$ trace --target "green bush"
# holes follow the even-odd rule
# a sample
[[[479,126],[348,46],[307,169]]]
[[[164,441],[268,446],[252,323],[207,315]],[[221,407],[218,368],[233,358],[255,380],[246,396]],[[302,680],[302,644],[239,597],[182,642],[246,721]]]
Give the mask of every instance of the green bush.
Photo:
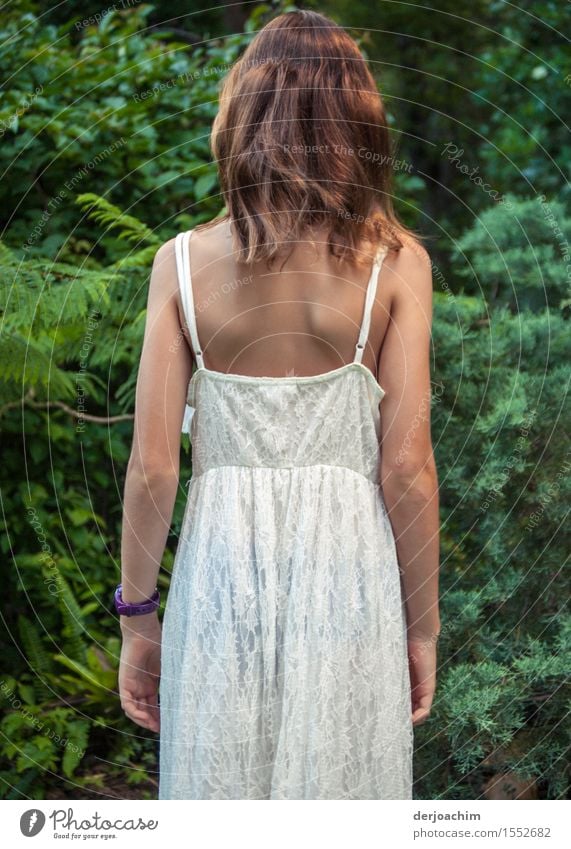
[[[120,632],[110,599],[118,579],[121,499],[131,440],[135,380],[143,334],[148,273],[156,247],[175,232],[217,215],[220,209],[214,168],[208,155],[208,134],[224,66],[234,59],[249,37],[233,36],[195,48],[143,30],[149,7],[141,5],[108,15],[100,27],[41,27],[31,3],[18,0],[4,11],[5,44],[0,63],[5,72],[22,67],[0,104],[3,135],[0,156],[6,175],[0,191],[7,230],[0,248],[0,425],[4,450],[0,544],[5,561],[1,688],[3,715],[0,725],[0,793],[6,798],[156,798],[156,738],[124,718],[116,695]],[[418,798],[480,798],[491,779],[513,772],[534,782],[539,797],[560,798],[570,789],[564,716],[569,712],[568,676],[571,626],[561,587],[569,488],[568,382],[568,217],[557,200],[522,200],[510,195],[510,202],[482,214],[435,271],[433,436],[440,478],[442,515],[442,627],[439,687],[431,719],[416,732],[415,793]],[[186,495],[181,486],[159,584],[166,591]],[[160,96],[135,99],[132,95],[164,83]],[[181,480],[190,474],[189,454],[183,453]],[[24,100],[37,85],[43,89],[24,110]],[[192,85],[168,82],[198,72]],[[397,174],[406,196],[415,183]]]
[[[22,11],[31,4],[16,0],[3,13],[4,45],[0,58],[0,73],[8,80],[19,69],[7,94],[0,100],[0,127],[4,127],[1,158],[7,167],[0,189],[3,224],[9,244],[37,255],[54,256],[60,249],[66,256],[84,254],[91,245],[91,229],[73,207],[74,196],[89,189],[145,219],[151,228],[164,227],[166,233],[185,227],[194,213],[188,204],[200,202],[200,219],[213,217],[221,205],[213,192],[218,178],[209,154],[209,129],[217,107],[217,85],[244,42],[244,36],[211,42],[208,46],[192,46],[174,41],[168,32],[152,35],[145,31],[146,19],[153,7],[143,4],[108,12],[99,25],[83,27],[78,38],[74,24],[81,24],[82,15],[64,27],[47,26],[37,17]]]
[[[3,14],[4,36],[0,67],[13,86],[0,99],[1,159],[5,176],[0,188],[5,230],[0,246],[0,426],[4,451],[0,546],[11,567],[6,570],[6,593],[10,599],[2,624],[2,719],[0,723],[0,794],[8,798],[100,798],[101,792],[120,797],[156,797],[156,739],[124,717],[116,691],[120,636],[111,596],[119,578],[121,501],[131,442],[135,385],[144,328],[149,269],[156,249],[167,237],[219,213],[216,170],[209,153],[209,128],[216,111],[218,83],[249,37],[241,34],[194,46],[144,28],[151,7],[143,4],[108,13],[97,27],[45,26],[28,0],[16,0]],[[181,484],[159,585],[166,589],[183,513],[185,490]],[[181,480],[190,475],[188,439],[184,437]],[[145,225],[131,212],[144,212]],[[259,6],[250,26],[265,9]]]
[[[432,717],[417,733],[417,791],[422,798],[479,798],[488,779],[514,771],[522,780],[533,779],[542,798],[560,798],[569,790],[568,742],[564,718],[569,714],[571,654],[571,619],[563,591],[571,467],[568,393],[570,337],[563,292],[564,263],[553,248],[545,249],[543,222],[532,221],[537,204],[512,198],[513,210],[498,208],[486,214],[458,242],[472,262],[463,264],[467,274],[475,270],[482,293],[495,295],[491,303],[480,297],[436,293],[433,336],[435,388],[432,429],[440,480],[442,532],[441,588],[443,625],[440,643],[440,684]],[[552,307],[536,314],[521,304],[537,290]],[[517,272],[507,284],[503,258],[508,254],[507,271],[517,256]],[[561,229],[570,230],[556,203]],[[511,216],[523,226],[507,227]],[[493,236],[497,246],[495,255],[490,243]],[[513,310],[515,292],[520,310]],[[543,259],[538,273],[538,255]]]

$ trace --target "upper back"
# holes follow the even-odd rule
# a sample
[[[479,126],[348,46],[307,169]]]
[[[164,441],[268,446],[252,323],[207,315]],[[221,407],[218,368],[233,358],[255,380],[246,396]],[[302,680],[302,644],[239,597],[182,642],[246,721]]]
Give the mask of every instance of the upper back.
[[[206,367],[217,371],[256,376],[311,375],[330,371],[352,360],[363,317],[365,300],[374,256],[364,257],[368,261],[358,266],[340,261],[329,255],[323,231],[315,231],[313,244],[309,241],[295,244],[271,270],[266,264],[245,265],[236,261],[228,221],[191,232],[189,256],[196,327]],[[392,291],[383,282],[384,273],[381,269],[370,310],[370,325],[361,361],[377,378],[379,357],[391,310]],[[184,325],[184,308],[180,301],[181,326]]]

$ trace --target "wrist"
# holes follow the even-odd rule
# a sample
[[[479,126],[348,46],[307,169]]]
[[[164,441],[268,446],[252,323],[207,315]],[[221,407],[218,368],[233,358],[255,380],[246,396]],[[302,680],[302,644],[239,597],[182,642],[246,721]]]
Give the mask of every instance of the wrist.
[[[423,616],[407,616],[407,626],[406,628],[409,639],[428,640],[437,640],[440,635],[440,617],[438,614],[438,607]]]
[[[158,628],[160,628],[160,624],[157,611],[151,613],[135,616],[129,616],[119,615],[120,626],[123,636],[143,636],[156,634]]]
[[[115,590],[114,599],[115,608],[118,614],[122,617],[141,617],[153,613],[158,609],[160,602],[160,594],[156,586],[152,596],[140,601],[129,601],[129,593],[132,593],[135,597],[140,594],[137,590],[133,591],[131,587],[127,587],[127,598],[123,598],[123,587],[120,583]]]
[[[441,630],[440,622],[436,622],[433,626],[429,625],[419,625],[417,624],[407,627],[407,636],[408,640],[422,642],[437,642],[440,636]]]

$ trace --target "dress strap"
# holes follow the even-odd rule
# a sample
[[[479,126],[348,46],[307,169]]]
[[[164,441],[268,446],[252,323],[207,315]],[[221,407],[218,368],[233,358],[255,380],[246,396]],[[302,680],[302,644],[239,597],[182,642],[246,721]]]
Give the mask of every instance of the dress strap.
[[[367,288],[363,316],[360,331],[353,362],[361,363],[364,348],[368,338],[371,318],[372,307],[375,299],[379,274],[384,260],[388,252],[387,246],[381,246],[377,252],[375,257],[371,274]]]
[[[178,281],[181,294],[183,309],[196,361],[197,368],[204,368],[204,361],[198,337],[191,275],[189,246],[192,230],[177,234],[175,241],[175,251]]]

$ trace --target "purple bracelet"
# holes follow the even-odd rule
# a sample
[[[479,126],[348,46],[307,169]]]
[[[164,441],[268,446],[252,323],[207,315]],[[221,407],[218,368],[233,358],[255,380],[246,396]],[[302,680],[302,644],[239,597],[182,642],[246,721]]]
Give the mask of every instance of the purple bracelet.
[[[160,596],[158,588],[156,588],[152,597],[146,601],[135,603],[124,602],[122,598],[122,585],[118,584],[114,596],[114,602],[117,613],[124,616],[131,616],[148,614],[156,610],[159,606],[160,600]]]

